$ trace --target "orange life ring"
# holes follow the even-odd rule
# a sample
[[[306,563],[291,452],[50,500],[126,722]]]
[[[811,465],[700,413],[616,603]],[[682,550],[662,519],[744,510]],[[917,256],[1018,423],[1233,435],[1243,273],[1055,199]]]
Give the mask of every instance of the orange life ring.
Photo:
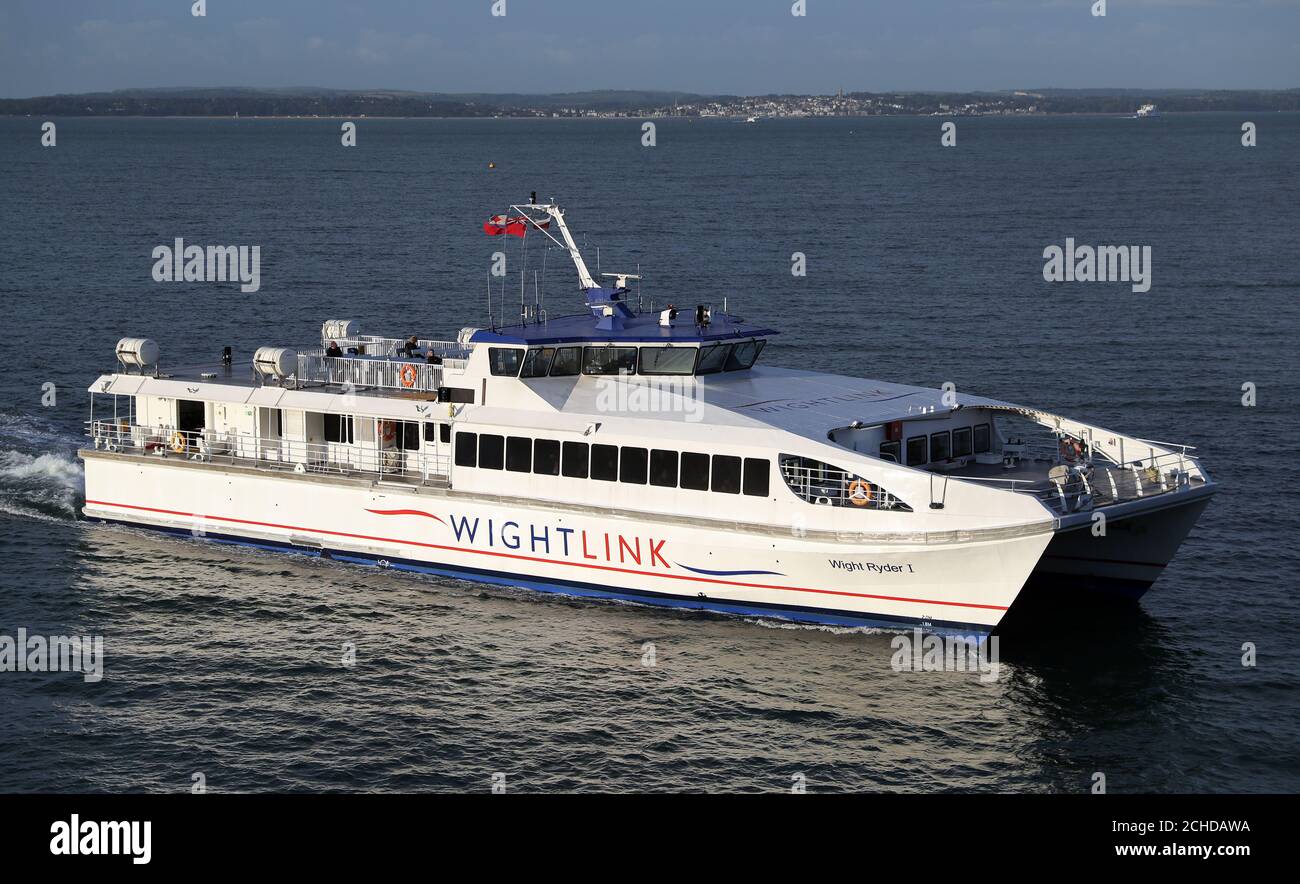
[[[401,368],[399,375],[402,385],[407,388],[411,388],[415,386],[418,376],[417,368],[412,364],[408,363]]]
[[[856,506],[865,506],[872,501],[873,489],[871,484],[862,479],[855,479],[850,485],[848,491],[849,500]]]
[[[171,435],[170,444],[171,449],[176,453],[184,453],[188,447],[187,439],[184,433],[178,430]]]

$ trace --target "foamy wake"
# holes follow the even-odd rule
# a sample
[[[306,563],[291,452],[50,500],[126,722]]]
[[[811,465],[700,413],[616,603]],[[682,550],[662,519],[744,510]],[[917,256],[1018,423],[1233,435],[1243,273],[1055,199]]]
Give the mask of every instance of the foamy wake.
[[[0,512],[25,517],[64,521],[75,518],[80,501],[84,496],[84,471],[75,457],[76,438],[68,436],[32,417],[23,415],[2,415],[0,419]],[[19,449],[36,449],[34,453]]]

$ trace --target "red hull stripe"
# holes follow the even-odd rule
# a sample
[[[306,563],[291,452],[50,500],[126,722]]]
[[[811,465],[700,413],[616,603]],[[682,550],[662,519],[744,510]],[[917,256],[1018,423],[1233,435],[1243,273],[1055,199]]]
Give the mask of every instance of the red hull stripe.
[[[518,554],[420,542],[352,533],[217,516],[92,500],[87,499],[87,504],[246,525],[388,543],[431,549],[459,552],[552,565],[561,565],[665,579],[671,579],[734,587],[763,589],[892,601],[906,603],[1002,611],[1008,610],[1005,606],[988,605],[850,592],[846,591],[731,581],[676,574],[664,574],[614,566],[572,562]]]

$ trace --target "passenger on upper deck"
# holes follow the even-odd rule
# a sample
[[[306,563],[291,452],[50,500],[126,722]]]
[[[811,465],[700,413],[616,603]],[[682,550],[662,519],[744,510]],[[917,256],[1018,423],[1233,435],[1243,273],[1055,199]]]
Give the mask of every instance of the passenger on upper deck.
[[[426,363],[432,365],[442,365],[442,359],[435,351],[431,345],[426,352]]]
[[[403,345],[403,354],[408,357],[411,357],[418,348],[418,336],[412,334]]]
[[[324,354],[328,357],[341,357],[344,355],[336,340],[330,342]]]

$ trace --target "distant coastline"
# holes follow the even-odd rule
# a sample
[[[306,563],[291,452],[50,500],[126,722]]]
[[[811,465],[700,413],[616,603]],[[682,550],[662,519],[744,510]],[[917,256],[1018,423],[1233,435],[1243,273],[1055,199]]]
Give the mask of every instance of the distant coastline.
[[[1018,116],[1023,115],[1132,114],[1140,104],[1158,103],[1161,113],[1209,111],[1260,112],[1300,110],[1300,90],[1065,90],[1047,89],[960,93],[912,92],[839,92],[829,95],[706,96],[686,93],[611,91],[542,95],[445,94],[379,90],[198,88],[137,90],[0,99],[0,116],[233,117],[267,119],[410,118],[585,118],[804,118],[892,116]]]

